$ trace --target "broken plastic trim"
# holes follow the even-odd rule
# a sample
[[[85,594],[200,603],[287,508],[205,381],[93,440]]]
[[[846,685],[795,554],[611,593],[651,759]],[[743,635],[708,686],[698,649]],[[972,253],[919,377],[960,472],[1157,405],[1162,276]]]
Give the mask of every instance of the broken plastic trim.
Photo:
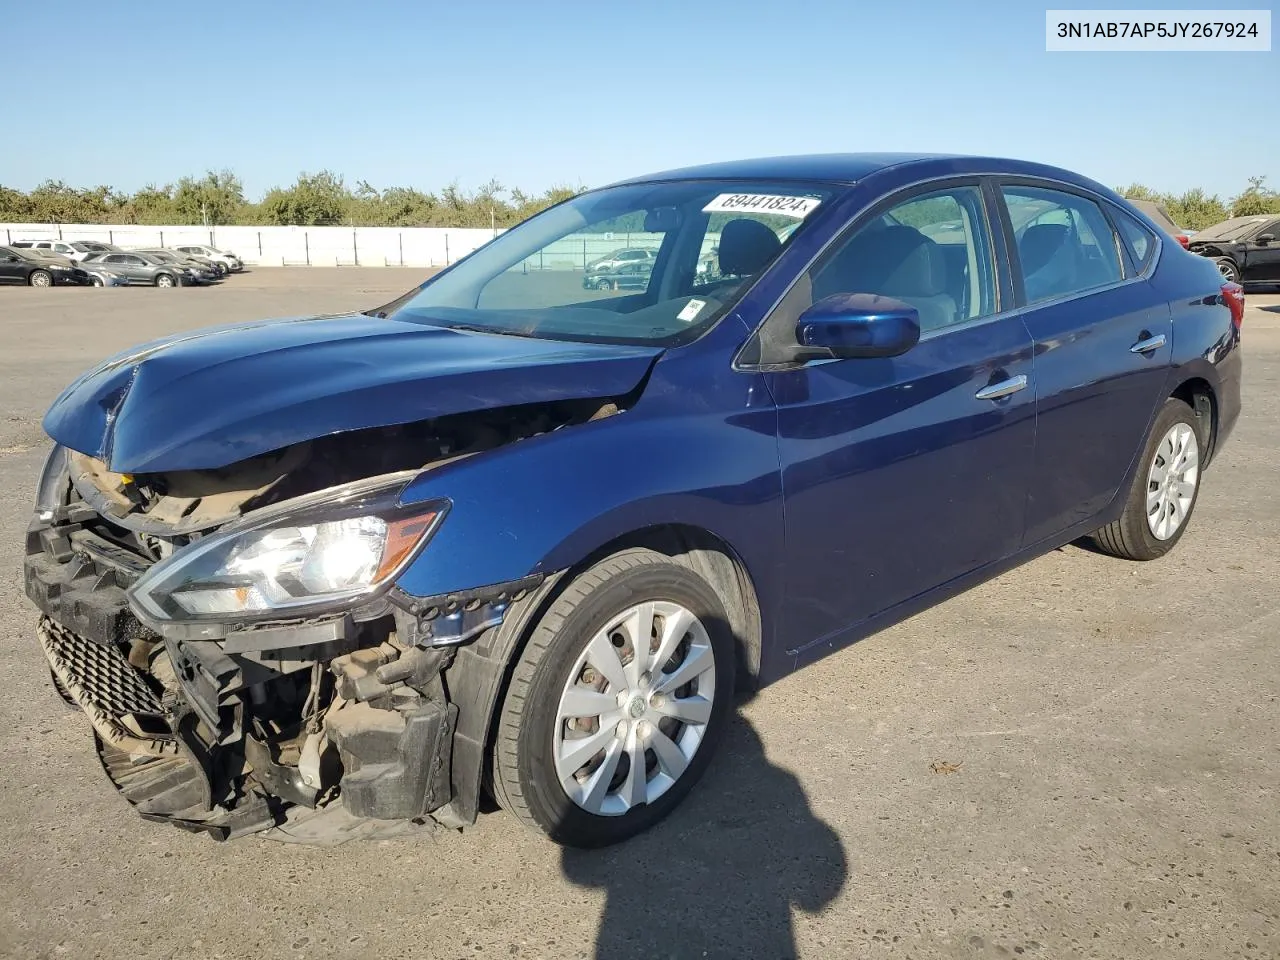
[[[426,597],[413,596],[394,586],[388,597],[391,603],[410,614],[411,636],[405,638],[410,644],[425,647],[457,646],[474,639],[486,630],[501,625],[509,605],[523,598],[543,582],[545,575],[540,573],[519,579],[466,590]]]

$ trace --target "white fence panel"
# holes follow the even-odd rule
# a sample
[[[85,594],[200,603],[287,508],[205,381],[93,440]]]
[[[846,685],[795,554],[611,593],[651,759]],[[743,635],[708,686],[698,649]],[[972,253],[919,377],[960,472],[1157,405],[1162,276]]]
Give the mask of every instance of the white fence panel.
[[[380,227],[324,226],[320,227],[277,226],[229,226],[207,227],[183,225],[154,226],[146,225],[54,224],[0,223],[0,243],[43,239],[92,240],[111,243],[126,248],[204,244],[236,253],[248,264],[270,266],[447,266],[491,240],[499,231],[472,228]]]
[[[156,226],[140,225],[22,224],[0,224],[0,243],[40,239],[95,240],[130,248],[205,244],[235,253],[250,265],[277,266],[447,266],[491,240],[496,232],[480,228],[446,228],[318,226],[230,226],[206,227],[183,225]],[[524,271],[555,270],[584,270],[587,264],[623,248],[659,249],[663,234],[637,232],[604,234],[576,234],[553,243],[523,263]],[[704,237],[702,254],[707,255],[718,241],[718,233]]]

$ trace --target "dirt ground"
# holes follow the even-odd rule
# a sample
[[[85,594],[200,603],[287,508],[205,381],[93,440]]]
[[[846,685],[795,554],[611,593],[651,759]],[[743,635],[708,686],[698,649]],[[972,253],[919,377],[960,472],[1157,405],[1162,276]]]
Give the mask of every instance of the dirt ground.
[[[771,686],[743,708],[705,781],[666,824],[625,846],[597,853],[564,852],[494,811],[465,833],[425,829],[405,839],[314,850],[251,838],[224,845],[137,819],[101,775],[83,717],[65,710],[52,692],[20,581],[22,538],[45,445],[38,421],[51,400],[82,368],[109,353],[165,333],[219,322],[377,305],[417,282],[422,271],[383,269],[256,270],[207,290],[0,290],[0,482],[9,495],[0,501],[0,750],[0,955],[18,958],[451,957],[1006,957],[1280,957],[1280,505],[1275,466],[1280,444],[1280,295],[1251,295],[1245,323],[1245,410],[1234,437],[1208,472],[1192,528],[1172,556],[1150,565],[1127,563],[1068,546]]]

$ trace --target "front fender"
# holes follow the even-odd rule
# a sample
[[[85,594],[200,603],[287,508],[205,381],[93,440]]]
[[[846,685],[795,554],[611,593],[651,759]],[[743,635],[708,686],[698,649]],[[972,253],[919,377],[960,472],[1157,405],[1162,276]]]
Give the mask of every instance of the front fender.
[[[697,364],[659,362],[642,396],[632,409],[611,417],[555,431],[423,472],[401,495],[404,503],[446,498],[452,509],[427,547],[397,581],[400,589],[415,596],[437,596],[573,567],[601,547],[631,532],[663,524],[683,524],[706,530],[728,544],[743,563],[756,589],[765,625],[776,594],[783,525],[781,482],[777,457],[775,408],[757,377],[725,369],[716,376],[696,375]]]

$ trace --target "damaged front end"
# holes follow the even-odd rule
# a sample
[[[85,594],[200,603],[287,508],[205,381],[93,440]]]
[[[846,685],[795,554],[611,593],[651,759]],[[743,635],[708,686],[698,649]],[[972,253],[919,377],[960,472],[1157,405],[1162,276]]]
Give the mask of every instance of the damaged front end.
[[[450,684],[448,671],[461,646],[502,623],[509,607],[538,587],[541,576],[441,597],[411,597],[394,586],[397,578],[448,520],[449,501],[402,504],[399,493],[421,471],[543,433],[618,413],[622,399],[533,404],[327,436],[216,469],[133,475],[114,473],[99,459],[56,446],[46,466],[26,544],[25,590],[42,612],[37,632],[60,694],[88,714],[107,775],[142,816],[225,839],[267,829],[311,843],[385,834],[440,811],[453,800],[452,753],[459,708],[471,694]]]

